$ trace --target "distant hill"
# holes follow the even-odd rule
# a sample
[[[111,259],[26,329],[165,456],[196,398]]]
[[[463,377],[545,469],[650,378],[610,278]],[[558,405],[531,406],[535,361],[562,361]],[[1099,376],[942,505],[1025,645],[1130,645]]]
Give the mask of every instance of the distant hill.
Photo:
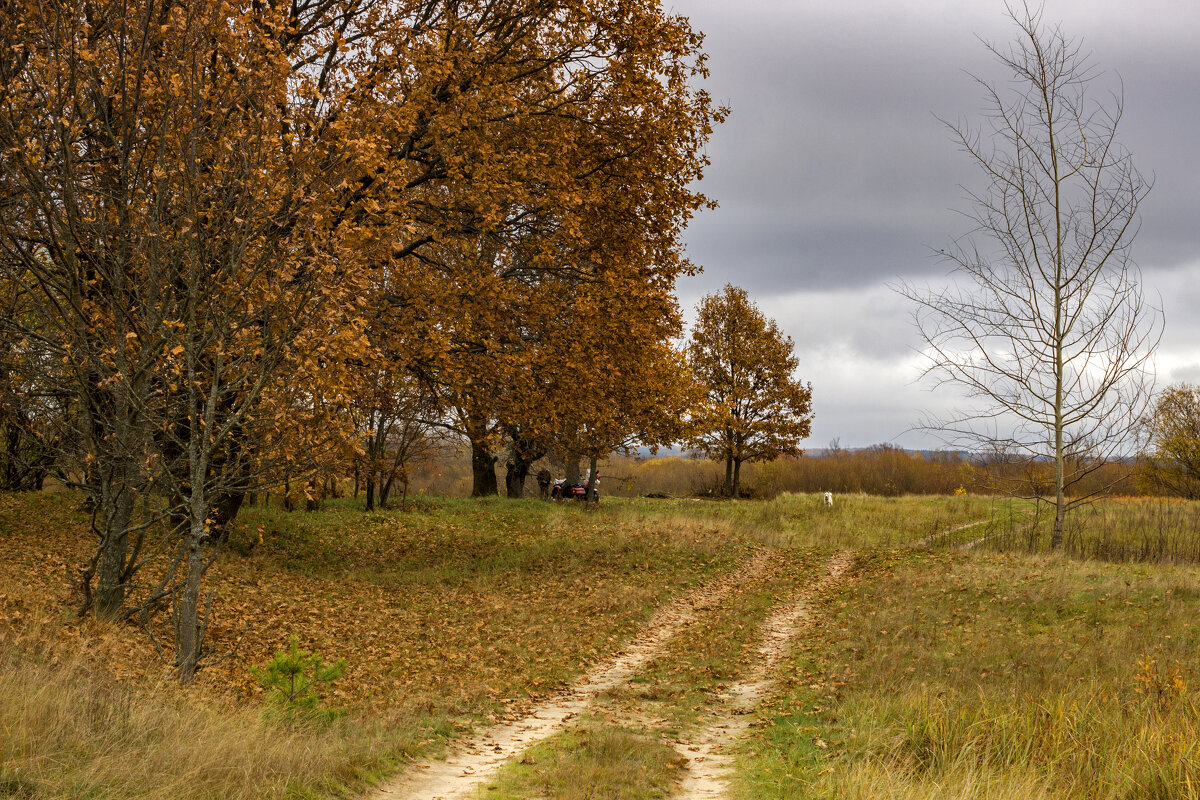
[[[966,461],[979,461],[981,456],[970,451],[961,450],[913,449],[885,446],[890,450],[904,453],[908,455],[919,455],[923,458],[943,457],[956,457]],[[840,448],[836,450],[828,448],[804,448],[804,457],[821,458],[828,457],[838,453],[857,453],[870,451],[879,448],[880,444],[864,447],[852,447]],[[659,448],[657,453],[651,453],[648,447],[637,448],[635,455],[640,458],[666,458],[670,457],[683,458],[691,457],[691,452],[681,448]]]
[[[920,449],[913,449],[888,446],[888,451],[901,452],[911,456],[918,455],[923,458],[940,457],[955,457],[968,461],[976,461],[980,458],[979,454],[966,450]],[[873,446],[852,448],[840,448],[836,450],[825,448],[805,449],[805,455],[810,457],[819,458],[832,456],[839,452],[844,453],[857,453],[870,451],[879,448],[878,444]]]

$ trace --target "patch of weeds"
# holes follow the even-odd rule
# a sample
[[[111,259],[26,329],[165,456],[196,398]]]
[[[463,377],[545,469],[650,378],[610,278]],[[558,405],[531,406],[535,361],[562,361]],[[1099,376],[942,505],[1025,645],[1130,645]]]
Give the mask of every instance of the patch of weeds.
[[[38,787],[36,783],[29,779],[17,776],[0,773],[0,798],[15,800],[30,800],[38,795]]]

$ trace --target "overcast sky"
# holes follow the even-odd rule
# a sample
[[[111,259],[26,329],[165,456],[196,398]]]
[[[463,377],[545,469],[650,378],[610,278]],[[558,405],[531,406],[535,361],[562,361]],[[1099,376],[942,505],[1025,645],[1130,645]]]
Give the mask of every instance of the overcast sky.
[[[936,446],[931,437],[909,430],[925,410],[944,409],[957,401],[947,390],[930,391],[918,381],[917,342],[908,304],[887,287],[898,280],[937,281],[947,268],[929,253],[966,232],[964,189],[983,185],[938,118],[979,121],[984,97],[970,75],[1003,82],[1009,78],[979,40],[1004,45],[1018,34],[1000,0],[907,2],[774,0],[665,0],[667,6],[705,33],[712,74],[705,88],[734,112],[708,143],[711,165],[701,186],[721,207],[697,216],[687,233],[688,254],[705,272],[678,285],[685,309],[728,282],[743,286],[795,341],[803,376],[813,383],[815,420],[808,448],[823,448],[835,437],[851,448],[885,441],[912,447]],[[1200,2],[1177,0],[1131,2],[1046,0],[1045,18],[1081,40],[1102,74],[1096,88],[1124,88],[1125,116],[1118,136],[1154,187],[1142,208],[1142,226],[1132,251],[1152,295],[1162,294],[1167,326],[1157,359],[1158,382],[1200,381]]]

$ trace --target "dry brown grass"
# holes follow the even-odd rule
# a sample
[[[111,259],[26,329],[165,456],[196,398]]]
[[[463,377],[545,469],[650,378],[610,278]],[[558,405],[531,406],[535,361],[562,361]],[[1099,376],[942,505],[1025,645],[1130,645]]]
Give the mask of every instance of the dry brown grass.
[[[1068,514],[1064,537],[1064,553],[1073,557],[1111,561],[1163,562],[1192,564],[1200,563],[1200,503],[1158,497],[1103,499]],[[1044,505],[1025,514],[1009,516],[981,546],[994,550],[1012,550],[1035,553],[1048,551],[1053,523],[1053,507]]]
[[[282,798],[313,789],[334,794],[361,784],[364,777],[387,768],[417,743],[404,733],[341,723],[325,728],[272,724],[256,709],[222,703],[188,702],[166,687],[130,687],[79,664],[51,664],[9,654],[0,664],[0,717],[5,728],[0,740],[0,796],[22,798],[141,798],[145,800]]]

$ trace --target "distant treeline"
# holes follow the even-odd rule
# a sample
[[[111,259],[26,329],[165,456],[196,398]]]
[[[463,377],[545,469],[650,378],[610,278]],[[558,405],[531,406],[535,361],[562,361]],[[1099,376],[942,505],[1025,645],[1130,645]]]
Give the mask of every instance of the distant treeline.
[[[805,456],[752,465],[745,478],[749,494],[760,497],[772,497],[785,492],[864,493],[883,496],[911,494],[996,493],[1011,491],[1029,495],[1053,491],[1053,468],[1050,463],[1024,464],[1013,462],[969,460],[957,453],[921,454],[881,444],[864,450],[824,452],[821,456]],[[712,495],[719,486],[719,465],[687,458],[618,459],[609,466],[613,477],[626,477],[626,481],[610,480],[610,494],[664,494],[698,496]],[[1098,467],[1089,478],[1085,492],[1137,493],[1133,464],[1111,464]]]
[[[749,497],[773,497],[785,492],[864,493],[883,496],[914,494],[994,493],[1045,494],[1053,492],[1053,465],[1048,462],[1025,463],[983,458],[955,452],[918,453],[883,444],[860,450],[832,450],[796,458],[783,457],[771,462],[745,465],[743,492]],[[614,456],[600,465],[602,493],[611,496],[667,495],[681,497],[719,497],[724,481],[723,463],[683,456],[650,457]],[[1088,494],[1145,495],[1162,494],[1144,481],[1137,463],[1123,462],[1097,465],[1080,488]],[[426,464],[413,478],[414,490],[431,494],[461,494],[470,490],[470,468],[465,459],[451,453],[447,458]]]

